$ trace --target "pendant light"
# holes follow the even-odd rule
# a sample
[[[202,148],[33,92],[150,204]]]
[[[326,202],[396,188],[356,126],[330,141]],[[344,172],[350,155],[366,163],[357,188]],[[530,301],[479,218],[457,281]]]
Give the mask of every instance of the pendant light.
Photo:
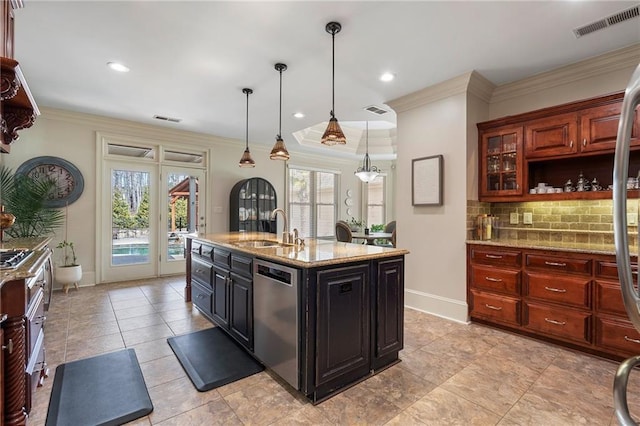
[[[368,120],[366,123],[366,151],[363,163],[363,166],[358,168],[354,174],[362,181],[366,183],[372,182],[378,175],[380,171],[376,166],[372,166],[371,163],[368,152]]]
[[[334,114],[335,90],[335,34],[341,31],[341,24],[337,22],[329,22],[326,26],[326,31],[332,35],[332,109],[330,113],[331,117],[328,126],[321,139],[321,143],[327,145],[346,144],[346,138]]]
[[[253,93],[253,90],[248,88],[243,88],[242,92],[246,94],[247,99],[246,104],[246,147],[244,152],[239,162],[239,167],[247,168],[251,167],[255,167],[255,162],[252,158],[249,150],[248,143],[248,133],[249,111],[248,107],[249,101],[249,95]]]
[[[276,142],[270,154],[270,159],[275,160],[288,160],[290,157],[283,140],[281,136],[282,98],[282,72],[287,69],[287,65],[282,63],[275,64],[275,68],[280,74],[280,82],[279,117],[279,126],[278,133],[276,136]]]

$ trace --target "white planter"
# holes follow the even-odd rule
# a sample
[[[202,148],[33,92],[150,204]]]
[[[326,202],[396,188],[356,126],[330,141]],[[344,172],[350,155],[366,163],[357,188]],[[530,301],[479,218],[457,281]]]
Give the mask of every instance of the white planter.
[[[58,283],[63,284],[63,289],[66,293],[70,284],[73,284],[76,289],[78,288],[78,284],[82,277],[82,270],[81,265],[77,265],[73,266],[59,266],[55,268],[55,279]]]

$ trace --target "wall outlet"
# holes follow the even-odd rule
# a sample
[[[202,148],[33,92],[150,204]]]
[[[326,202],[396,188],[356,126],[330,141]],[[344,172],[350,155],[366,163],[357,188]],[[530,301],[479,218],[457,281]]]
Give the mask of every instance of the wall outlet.
[[[517,212],[511,212],[509,218],[509,223],[512,224],[518,224],[519,222],[519,217]]]
[[[638,222],[636,213],[627,213],[627,224],[630,225],[637,225]]]
[[[524,213],[523,214],[523,224],[529,224],[529,225],[533,224],[532,217],[532,213],[530,212],[526,212]]]

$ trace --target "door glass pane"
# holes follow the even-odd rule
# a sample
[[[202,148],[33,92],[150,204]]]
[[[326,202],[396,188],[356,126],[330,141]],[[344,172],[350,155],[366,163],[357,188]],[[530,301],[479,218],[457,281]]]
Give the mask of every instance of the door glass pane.
[[[198,202],[198,179],[185,173],[168,173],[167,178],[167,219],[166,224],[167,252],[164,257],[169,261],[184,260],[184,255],[185,239],[184,235],[191,232],[197,232]]]
[[[125,265],[145,263],[149,263],[149,211],[150,177],[148,172],[125,170],[113,170],[111,178],[112,234],[111,265]]]

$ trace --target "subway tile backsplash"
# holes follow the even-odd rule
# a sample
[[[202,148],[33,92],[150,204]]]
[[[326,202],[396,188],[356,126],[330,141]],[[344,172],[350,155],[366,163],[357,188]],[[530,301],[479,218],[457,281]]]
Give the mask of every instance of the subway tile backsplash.
[[[468,239],[477,239],[474,232],[477,215],[490,214],[498,217],[497,227],[495,234],[497,238],[503,238],[536,241],[547,241],[570,242],[600,244],[613,244],[613,205],[612,200],[584,200],[550,201],[508,203],[487,203],[474,200],[467,200],[467,233]],[[635,216],[637,224],[638,218],[638,199],[629,199],[627,205],[627,213]],[[637,226],[629,226],[630,243],[635,246],[637,238]],[[532,213],[533,224],[523,224],[523,216],[525,212]],[[518,224],[510,224],[510,213],[518,213]]]

